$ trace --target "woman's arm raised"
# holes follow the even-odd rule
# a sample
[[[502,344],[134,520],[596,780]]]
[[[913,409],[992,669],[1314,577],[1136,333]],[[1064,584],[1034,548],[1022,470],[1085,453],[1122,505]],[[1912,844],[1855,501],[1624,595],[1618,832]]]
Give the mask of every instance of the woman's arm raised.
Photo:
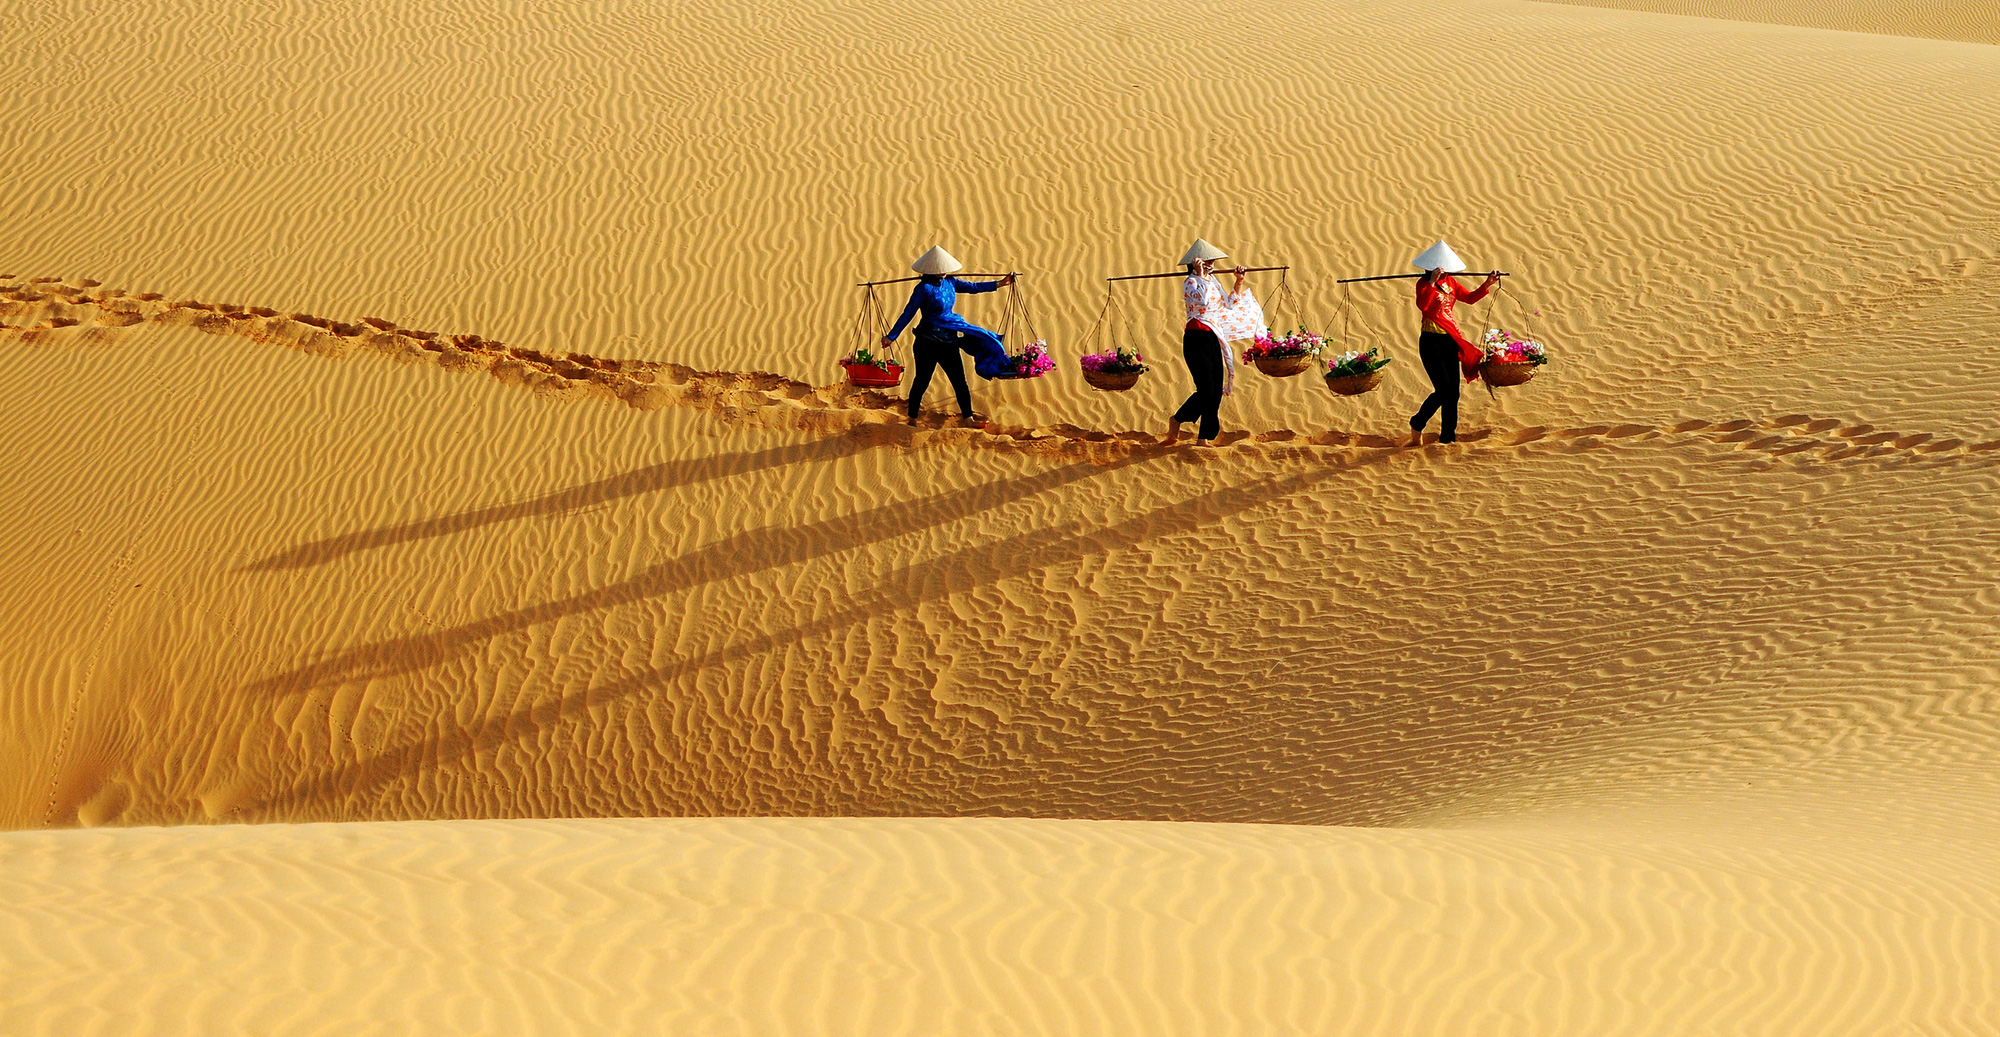
[[[1498,283],[1500,274],[1496,271],[1489,273],[1486,279],[1478,288],[1468,291],[1462,291],[1457,295],[1460,302],[1475,303],[1481,301]]]
[[[1013,279],[1010,275],[1002,280],[977,282],[961,280],[957,278],[951,278],[956,290],[959,294],[976,294],[992,292],[1010,283]]]
[[[913,288],[911,296],[903,312],[892,328],[882,339],[882,344],[886,347],[900,334],[909,323],[920,307],[921,295],[925,286],[920,281],[917,286]]]

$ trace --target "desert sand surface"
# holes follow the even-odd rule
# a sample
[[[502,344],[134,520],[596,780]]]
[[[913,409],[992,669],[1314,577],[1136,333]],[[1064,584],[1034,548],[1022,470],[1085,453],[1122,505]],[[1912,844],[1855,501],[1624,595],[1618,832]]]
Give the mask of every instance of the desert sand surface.
[[[46,5],[0,24],[0,357],[0,530],[0,1033],[241,1032],[1976,1034],[2000,1032],[2000,588],[2000,133],[2000,53],[1980,12],[1944,5],[1666,4],[1643,11],[1522,2],[1199,5],[231,4]],[[857,340],[858,279],[893,276],[935,242],[982,270],[1014,270],[1062,368],[1046,380],[975,385],[983,427],[902,426],[899,394],[849,390],[832,362]],[[1397,355],[1379,392],[1353,399],[1243,369],[1216,450],[1164,449],[1159,419],[1185,395],[1172,280],[1104,288],[1104,276],[1165,269],[1196,234],[1287,274],[1254,281],[1278,315]],[[1336,277],[1395,272],[1437,236],[1514,279],[1462,317],[1546,340],[1556,361],[1526,387],[1467,393],[1456,447],[1396,445],[1424,391],[1406,285],[1335,287]],[[1132,393],[1093,393],[1074,371],[1081,348],[1132,341],[1157,362]]]
[[[1591,0],[1545,0],[1579,6],[1673,14],[1730,21],[1764,23],[1777,26],[1818,28],[1861,33],[1897,35],[2000,45],[2000,6],[1974,2],[1898,3],[1879,0]]]
[[[11,923],[0,935],[12,979],[0,1005],[15,1023],[39,1008],[44,1032],[467,1033],[927,1033],[1036,1034],[1599,1033],[1992,1033],[1997,912],[1966,855],[1890,860],[1785,845],[1782,839],[1685,838],[1525,828],[1425,830],[995,819],[658,819],[286,825],[58,832],[0,841]],[[14,959],[24,926],[43,929],[33,960]],[[91,889],[91,911],[77,910],[78,887]]]

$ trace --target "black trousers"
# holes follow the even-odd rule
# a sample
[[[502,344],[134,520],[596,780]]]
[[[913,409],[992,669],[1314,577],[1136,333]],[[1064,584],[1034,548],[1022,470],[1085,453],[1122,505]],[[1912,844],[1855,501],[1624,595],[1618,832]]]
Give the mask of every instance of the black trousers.
[[[933,340],[916,339],[913,344],[915,372],[908,398],[908,415],[913,420],[919,416],[922,399],[932,378],[934,369],[941,367],[952,385],[961,414],[970,418],[973,413],[970,390],[955,336],[951,339]]]
[[[1198,438],[1212,440],[1219,434],[1219,406],[1223,396],[1224,372],[1221,342],[1213,331],[1189,328],[1184,331],[1184,358],[1195,383],[1195,391],[1172,417],[1175,422],[1198,421]]]
[[[1439,442],[1455,442],[1461,378],[1458,348],[1454,339],[1447,335],[1433,332],[1423,332],[1419,341],[1419,356],[1434,390],[1409,422],[1413,431],[1421,431],[1435,413],[1442,409]]]

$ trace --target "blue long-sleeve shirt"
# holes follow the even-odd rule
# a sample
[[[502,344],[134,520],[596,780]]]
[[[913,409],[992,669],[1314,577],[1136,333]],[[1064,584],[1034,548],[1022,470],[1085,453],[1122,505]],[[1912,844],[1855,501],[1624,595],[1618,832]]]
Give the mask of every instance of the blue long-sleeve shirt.
[[[953,312],[957,293],[976,294],[995,291],[1001,285],[999,281],[970,282],[947,276],[936,284],[920,281],[912,292],[909,302],[887,337],[894,340],[901,333],[920,309],[924,318],[916,334],[925,337],[942,337],[946,333],[963,331],[977,327]]]

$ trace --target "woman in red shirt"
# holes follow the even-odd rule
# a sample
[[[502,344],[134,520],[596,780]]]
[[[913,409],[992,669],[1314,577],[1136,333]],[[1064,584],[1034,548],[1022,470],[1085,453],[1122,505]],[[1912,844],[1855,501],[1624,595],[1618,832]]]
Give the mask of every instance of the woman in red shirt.
[[[1412,446],[1421,444],[1423,428],[1440,408],[1443,412],[1438,443],[1455,443],[1461,371],[1466,382],[1477,378],[1483,352],[1467,340],[1455,323],[1452,310],[1457,302],[1475,303],[1483,299],[1497,282],[1500,274],[1493,271],[1477,289],[1468,290],[1449,275],[1465,268],[1442,242],[1417,259],[1416,265],[1427,270],[1416,286],[1416,302],[1423,319],[1418,351],[1434,390],[1409,422],[1413,431]],[[1437,251],[1440,247],[1447,262],[1438,262]]]

